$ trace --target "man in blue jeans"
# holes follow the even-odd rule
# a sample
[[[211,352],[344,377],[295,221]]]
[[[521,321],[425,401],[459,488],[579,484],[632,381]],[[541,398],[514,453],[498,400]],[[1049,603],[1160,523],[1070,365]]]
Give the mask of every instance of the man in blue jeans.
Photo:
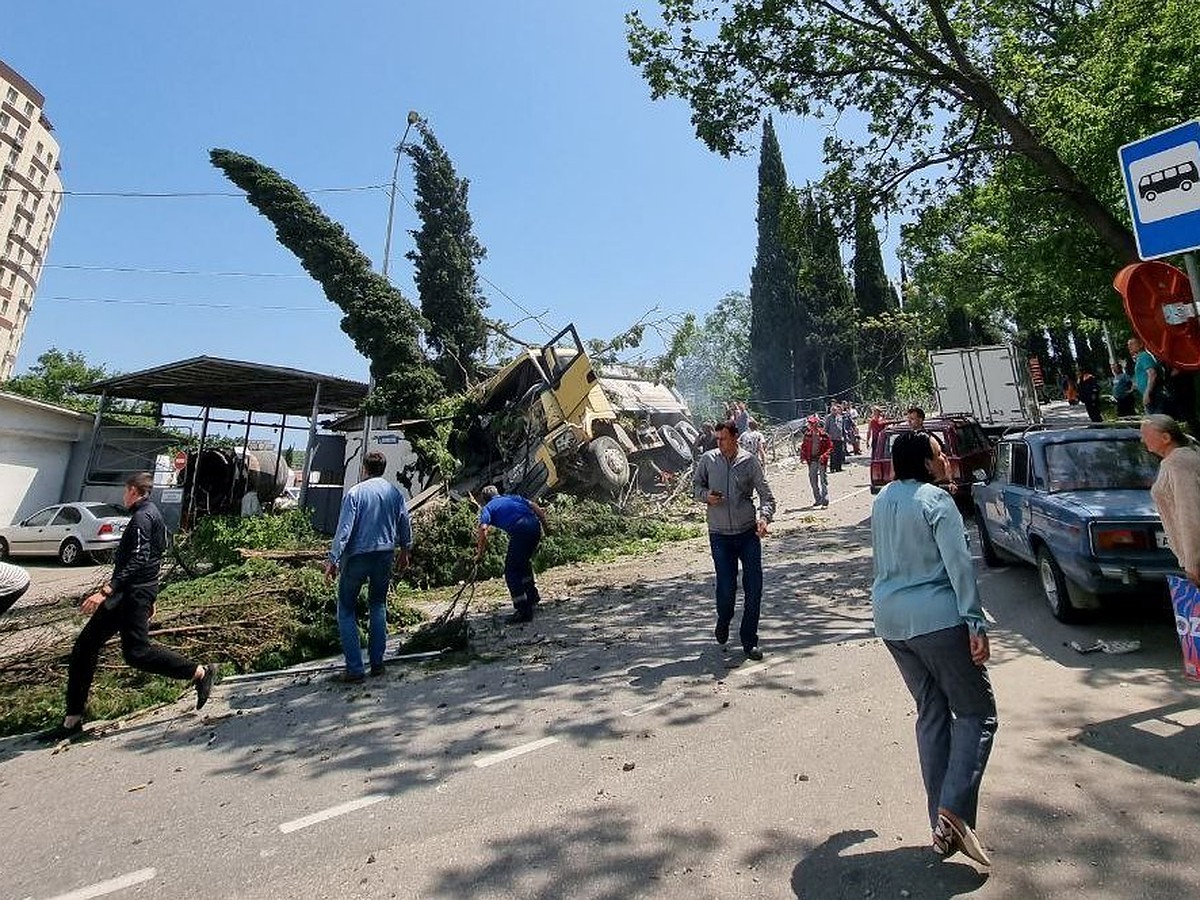
[[[505,563],[504,577],[514,606],[514,612],[508,619],[509,624],[518,624],[532,621],[534,607],[541,601],[532,566],[532,559],[540,543],[546,519],[543,509],[533,501],[518,495],[501,495],[495,486],[489,485],[482,490],[482,496],[486,502],[480,513],[477,543],[477,558],[481,559],[486,549],[489,529],[495,527],[507,532],[509,540]]]
[[[716,575],[716,600],[717,616],[715,638],[723,646],[728,640],[730,623],[734,614],[738,568],[741,563],[744,604],[739,634],[747,658],[760,661],[764,656],[758,645],[758,629],[763,584],[761,538],[766,535],[775,509],[775,500],[758,458],[739,446],[737,426],[732,420],[716,425],[718,447],[702,455],[696,463],[693,486],[695,499],[706,504],[710,544]],[[753,496],[757,492],[761,507],[756,511]]]
[[[368,583],[370,675],[382,675],[386,636],[386,599],[394,566],[401,570],[407,567],[412,543],[411,522],[404,497],[397,486],[382,477],[386,468],[386,459],[380,452],[366,454],[363,466],[364,479],[346,491],[325,571],[327,583],[338,577],[338,603],[337,618],[346,667],[337,680],[352,684],[362,683],[365,676],[357,616],[357,601],[363,585]]]

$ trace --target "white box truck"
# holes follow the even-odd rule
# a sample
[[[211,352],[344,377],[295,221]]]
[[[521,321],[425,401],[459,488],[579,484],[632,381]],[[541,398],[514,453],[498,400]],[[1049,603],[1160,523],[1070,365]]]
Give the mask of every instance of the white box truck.
[[[1041,412],[1025,355],[1012,345],[1002,344],[989,346],[950,348],[930,351],[930,360],[936,397],[941,415],[970,414],[989,432],[997,432],[1016,426],[1023,426],[1041,422]]]

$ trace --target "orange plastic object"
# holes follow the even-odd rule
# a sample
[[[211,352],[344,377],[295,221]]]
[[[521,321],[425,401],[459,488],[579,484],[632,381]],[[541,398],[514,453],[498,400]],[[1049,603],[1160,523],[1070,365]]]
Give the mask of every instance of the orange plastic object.
[[[1117,273],[1113,285],[1123,298],[1124,308],[1135,333],[1160,362],[1186,371],[1200,371],[1200,320],[1196,317],[1187,273],[1160,260],[1129,264]]]

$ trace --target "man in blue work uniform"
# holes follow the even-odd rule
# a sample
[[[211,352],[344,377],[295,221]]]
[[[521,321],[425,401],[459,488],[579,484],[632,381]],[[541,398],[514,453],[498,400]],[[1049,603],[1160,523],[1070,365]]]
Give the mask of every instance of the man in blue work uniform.
[[[700,456],[695,468],[693,491],[696,500],[706,504],[710,544],[716,575],[716,600],[717,616],[715,638],[723,646],[728,639],[730,622],[733,618],[739,561],[743,572],[744,605],[739,634],[747,658],[760,661],[764,656],[758,645],[758,629],[763,583],[761,539],[766,534],[775,509],[775,500],[758,458],[739,446],[737,426],[732,420],[717,425],[718,447]],[[753,496],[757,492],[761,507],[756,511]]]
[[[508,534],[509,540],[505,563],[504,577],[512,598],[514,613],[507,619],[510,624],[529,622],[533,617],[533,608],[540,600],[532,566],[532,559],[541,540],[546,519],[543,509],[533,501],[518,495],[501,495],[495,486],[489,485],[482,490],[482,496],[486,502],[480,513],[477,543],[477,558],[482,558],[486,549],[489,528],[500,528]]]
[[[352,684],[362,683],[365,676],[357,616],[357,601],[363,585],[368,584],[369,617],[368,642],[371,676],[383,675],[386,638],[386,602],[393,566],[401,570],[407,567],[413,539],[410,519],[404,497],[396,485],[382,477],[386,468],[386,460],[382,453],[372,452],[366,455],[363,466],[364,479],[346,491],[325,571],[327,583],[339,575],[337,618],[346,667],[337,680]]]

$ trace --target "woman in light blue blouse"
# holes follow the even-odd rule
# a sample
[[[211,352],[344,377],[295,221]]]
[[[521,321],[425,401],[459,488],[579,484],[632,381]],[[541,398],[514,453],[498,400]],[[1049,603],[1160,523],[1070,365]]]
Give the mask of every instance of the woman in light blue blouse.
[[[990,867],[990,861],[975,832],[979,789],[998,724],[995,702],[985,666],[991,654],[973,567],[965,540],[963,519],[949,494],[930,483],[933,453],[928,436],[918,431],[898,435],[891,451],[896,480],[885,487],[874,502],[871,519],[875,572],[872,594],[876,632],[891,653],[917,706],[916,736],[919,760],[926,791],[935,852],[946,857],[959,850],[980,864]]]

